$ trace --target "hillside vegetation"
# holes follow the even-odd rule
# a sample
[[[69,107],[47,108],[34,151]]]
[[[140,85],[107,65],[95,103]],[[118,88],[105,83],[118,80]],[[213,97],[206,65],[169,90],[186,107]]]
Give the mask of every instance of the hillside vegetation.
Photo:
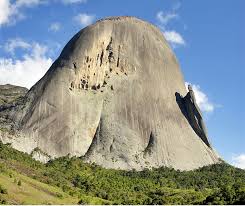
[[[14,150],[9,144],[5,145],[0,142],[0,203],[5,204],[105,204],[245,204],[245,171],[240,169],[235,168],[225,163],[208,166],[192,171],[180,172],[170,168],[146,169],[140,172],[132,171],[125,171],[102,168],[94,164],[88,164],[83,162],[82,158],[76,158],[62,157],[44,164],[34,160],[27,154]]]
[[[4,85],[0,85],[0,108],[5,106],[5,107],[13,105],[18,101],[27,93],[28,89],[23,87],[15,86],[13,85],[8,84]]]

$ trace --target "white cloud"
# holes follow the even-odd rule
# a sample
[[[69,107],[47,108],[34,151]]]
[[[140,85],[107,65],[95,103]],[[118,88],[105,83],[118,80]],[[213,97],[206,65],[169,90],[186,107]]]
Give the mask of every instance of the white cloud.
[[[180,34],[175,31],[164,31],[163,33],[167,41],[173,44],[173,46],[178,45],[185,45],[185,42],[183,38]]]
[[[17,0],[13,3],[12,4],[10,0],[0,0],[0,27],[7,24],[13,24],[17,21],[21,19],[25,18],[25,17],[22,11],[24,7],[25,8],[28,8],[33,7],[45,2],[44,0]]]
[[[4,50],[7,52],[11,53],[13,55],[15,51],[16,48],[27,49],[31,47],[31,44],[30,44],[26,42],[20,38],[14,38],[16,39],[11,39],[7,41],[7,42],[4,46]]]
[[[69,4],[80,3],[85,3],[88,1],[86,0],[63,0],[61,1],[65,4]]]
[[[49,28],[49,31],[57,32],[58,31],[61,29],[61,24],[58,22],[55,22],[51,23],[51,24]]]
[[[93,20],[94,22],[95,17],[94,15],[90,15],[85,13],[82,13],[78,14],[78,15],[74,17],[74,21],[75,21],[81,25],[82,26],[86,26],[90,24],[92,24]]]
[[[5,58],[0,57],[0,84],[8,84],[6,83],[23,86],[29,88],[35,84],[45,73],[49,68],[53,62],[52,59],[47,56],[48,47],[41,45],[37,43],[33,43],[29,45],[31,45],[31,50],[29,47],[28,50],[23,55],[21,59]]]
[[[4,23],[8,22],[9,17],[11,13],[10,5],[10,1],[8,0],[1,0],[0,3],[0,26],[3,24],[6,24]]]
[[[181,6],[180,2],[177,2],[177,3],[173,5],[172,11],[166,12],[160,11],[156,14],[156,18],[159,22],[160,24],[159,26],[163,33],[166,39],[172,46],[174,48],[178,46],[183,46],[185,45],[185,41],[181,34],[178,32],[177,31],[168,29],[168,25],[172,20],[176,20],[179,19],[179,15],[178,15],[177,11],[180,7]]]
[[[191,85],[195,95],[196,99],[196,101],[198,105],[203,112],[213,112],[213,111],[215,107],[215,105],[211,102],[209,100],[206,94],[202,91],[201,90],[200,86],[198,85],[188,83],[190,82],[185,82],[185,85],[188,92],[188,85]]]
[[[245,152],[244,154],[236,155],[232,157],[232,164],[236,167],[243,169],[245,169]]]
[[[156,16],[157,18],[160,22],[161,23],[164,25],[166,25],[172,20],[178,18],[178,15],[175,13],[166,13],[166,15],[163,11],[159,11]]]

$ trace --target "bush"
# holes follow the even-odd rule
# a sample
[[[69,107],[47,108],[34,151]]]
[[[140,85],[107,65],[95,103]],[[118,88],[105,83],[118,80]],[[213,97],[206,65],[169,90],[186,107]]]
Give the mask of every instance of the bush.
[[[63,195],[60,193],[56,193],[56,196],[61,199],[63,198]]]
[[[0,186],[0,193],[3,194],[7,194],[7,189],[5,188],[1,185]]]
[[[87,205],[89,203],[85,200],[83,199],[79,199],[81,200],[77,203],[80,205]]]
[[[7,201],[0,196],[0,204],[4,205],[7,204]]]

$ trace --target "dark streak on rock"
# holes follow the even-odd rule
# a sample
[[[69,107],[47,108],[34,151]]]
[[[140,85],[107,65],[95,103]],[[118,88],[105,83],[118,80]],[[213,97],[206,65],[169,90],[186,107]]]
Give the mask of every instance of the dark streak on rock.
[[[100,56],[100,67],[102,65],[103,61],[104,51],[102,49],[102,52]]]

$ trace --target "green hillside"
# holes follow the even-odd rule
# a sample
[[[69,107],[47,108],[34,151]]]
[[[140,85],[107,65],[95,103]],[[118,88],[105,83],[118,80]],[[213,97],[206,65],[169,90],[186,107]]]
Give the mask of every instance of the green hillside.
[[[0,174],[0,181],[2,190],[1,199],[1,203],[16,204],[64,204],[64,203],[68,204],[72,204],[77,203],[77,199],[72,197],[69,195],[63,192],[60,188],[56,187],[50,186],[28,177],[24,175],[19,174],[11,170],[6,170]]]
[[[11,146],[0,143],[0,202],[3,204],[104,204],[245,204],[245,171],[240,169],[235,168],[225,163],[204,167],[194,171],[182,172],[167,168],[160,168],[138,172],[134,171],[124,171],[108,169],[104,169],[93,164],[91,165],[83,162],[82,158],[69,158],[67,157],[59,158],[46,164],[41,163],[32,159],[29,155],[18,151],[11,148]]]
[[[21,101],[22,97],[27,93],[28,89],[23,87],[11,85],[9,84],[5,84],[7,85],[0,85],[0,109],[1,111],[1,107],[4,108],[10,107],[16,104],[17,104],[18,101]]]

